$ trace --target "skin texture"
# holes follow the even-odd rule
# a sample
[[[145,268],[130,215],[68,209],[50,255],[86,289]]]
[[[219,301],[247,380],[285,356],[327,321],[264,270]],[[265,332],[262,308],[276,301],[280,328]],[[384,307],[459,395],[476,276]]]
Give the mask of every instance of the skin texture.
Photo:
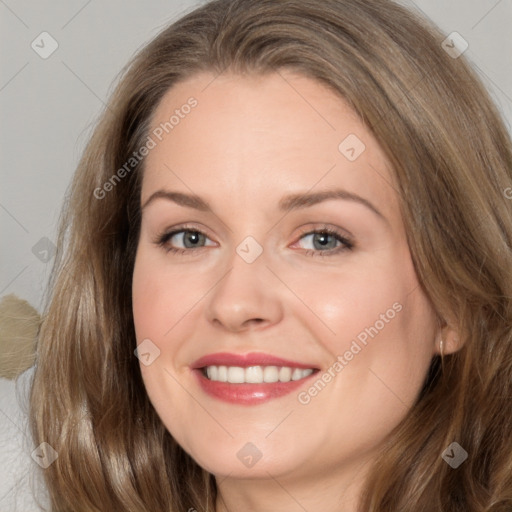
[[[159,198],[144,207],[133,279],[133,311],[138,344],[148,338],[160,349],[160,355],[150,366],[140,366],[150,400],[171,434],[198,463],[216,476],[220,491],[216,510],[285,511],[354,511],[356,497],[369,464],[387,435],[404,417],[416,399],[443,333],[438,329],[434,312],[419,286],[411,260],[389,164],[374,138],[340,97],[313,80],[286,71],[265,76],[198,75],[170,89],[153,116],[152,128],[158,127],[193,96],[199,103],[148,153],[141,194],[141,205],[158,189],[197,194],[210,203],[214,213],[203,212]],[[254,406],[232,405],[204,394],[189,367],[199,357],[215,352],[262,352],[304,363],[327,371],[350,347],[359,334],[375,324],[395,304],[395,315],[375,334],[332,380],[305,405],[298,400],[298,394],[311,386],[311,381],[297,392]],[[311,192],[340,188],[369,200],[384,218],[357,201],[333,199],[285,214],[277,209],[280,199],[287,194]],[[207,236],[185,254],[174,254],[153,242],[160,234],[185,224]],[[326,226],[352,238],[355,247],[332,253],[341,244],[332,236],[326,250],[308,233]],[[367,148],[352,162],[337,148],[349,134],[356,134]],[[247,263],[235,250],[248,235],[254,238],[264,251],[253,263]],[[236,455],[248,443],[253,443],[263,456],[253,467],[246,467]],[[183,233],[174,236],[166,247],[186,248]]]

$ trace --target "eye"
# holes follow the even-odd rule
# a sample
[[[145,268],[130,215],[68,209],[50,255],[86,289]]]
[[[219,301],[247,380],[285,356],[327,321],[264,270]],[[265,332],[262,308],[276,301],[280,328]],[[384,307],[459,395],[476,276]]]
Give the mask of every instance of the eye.
[[[204,233],[196,229],[188,229],[183,226],[172,231],[164,233],[158,236],[154,243],[164,248],[168,252],[172,252],[178,254],[183,254],[191,250],[204,248],[203,244],[208,238]],[[183,248],[175,247],[176,244],[182,242]]]
[[[317,256],[331,256],[346,250],[352,250],[354,246],[353,242],[344,234],[334,229],[327,227],[323,227],[316,230],[303,232],[299,240],[305,240],[309,239],[309,243],[314,247],[305,251],[306,255]]]
[[[325,226],[318,229],[309,231],[303,231],[299,240],[308,239],[313,246],[313,249],[306,249],[305,254],[309,256],[331,256],[346,250],[352,250],[355,244],[344,234],[337,230]],[[153,243],[163,248],[167,252],[171,252],[177,254],[185,254],[206,247],[205,242],[210,239],[203,232],[193,228],[188,228],[184,225],[169,232],[165,232],[157,236]],[[176,247],[177,243],[181,243],[183,247]]]

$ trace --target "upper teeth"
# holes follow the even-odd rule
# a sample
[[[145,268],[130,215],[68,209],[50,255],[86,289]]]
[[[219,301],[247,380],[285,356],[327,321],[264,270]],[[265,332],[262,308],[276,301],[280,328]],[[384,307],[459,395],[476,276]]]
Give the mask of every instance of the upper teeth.
[[[304,378],[310,375],[314,369],[303,369],[286,367],[268,366],[234,367],[236,366],[209,366],[205,368],[207,376],[210,380],[222,382],[237,383],[260,383],[287,382]]]

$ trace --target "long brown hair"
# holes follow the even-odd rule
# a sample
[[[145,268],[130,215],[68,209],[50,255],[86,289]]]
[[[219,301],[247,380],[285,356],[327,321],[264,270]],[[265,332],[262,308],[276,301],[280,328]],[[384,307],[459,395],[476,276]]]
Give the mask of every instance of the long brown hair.
[[[411,252],[418,278],[441,319],[451,319],[464,342],[462,349],[441,359],[435,356],[421,394],[405,419],[391,434],[361,497],[361,512],[436,511],[503,512],[512,510],[512,202],[505,193],[512,185],[512,141],[496,108],[464,57],[452,58],[441,45],[445,36],[426,21],[389,0],[214,0],[191,12],[167,28],[137,54],[123,74],[80,161],[67,198],[60,225],[58,248],[38,342],[37,364],[31,394],[31,423],[35,443],[48,442],[60,456],[43,472],[54,511],[71,511],[215,511],[215,479],[185,453],[165,428],[147,398],[134,350],[136,345],[131,304],[131,280],[140,224],[140,188],[144,159],[125,165],[147,141],[150,117],[169,88],[200,71],[264,74],[286,68],[322,82],[344,98],[370,129],[391,162]],[[468,460],[454,470],[440,456],[453,441],[458,443],[468,452]],[[123,165],[127,172],[104,193],[106,184]]]

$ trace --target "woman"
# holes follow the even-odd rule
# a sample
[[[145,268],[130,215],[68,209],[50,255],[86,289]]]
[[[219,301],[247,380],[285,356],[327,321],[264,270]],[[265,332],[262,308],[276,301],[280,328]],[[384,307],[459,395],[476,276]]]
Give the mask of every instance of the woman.
[[[512,184],[512,154],[509,134],[479,80],[460,56],[445,50],[442,33],[389,0],[262,0],[217,0],[202,6],[169,27],[134,57],[80,161],[62,222],[56,266],[39,344],[31,401],[34,443],[48,443],[58,456],[44,471],[54,510],[215,511],[239,510],[450,511],[503,511],[512,509],[511,345],[512,337],[512,209],[506,192]]]

